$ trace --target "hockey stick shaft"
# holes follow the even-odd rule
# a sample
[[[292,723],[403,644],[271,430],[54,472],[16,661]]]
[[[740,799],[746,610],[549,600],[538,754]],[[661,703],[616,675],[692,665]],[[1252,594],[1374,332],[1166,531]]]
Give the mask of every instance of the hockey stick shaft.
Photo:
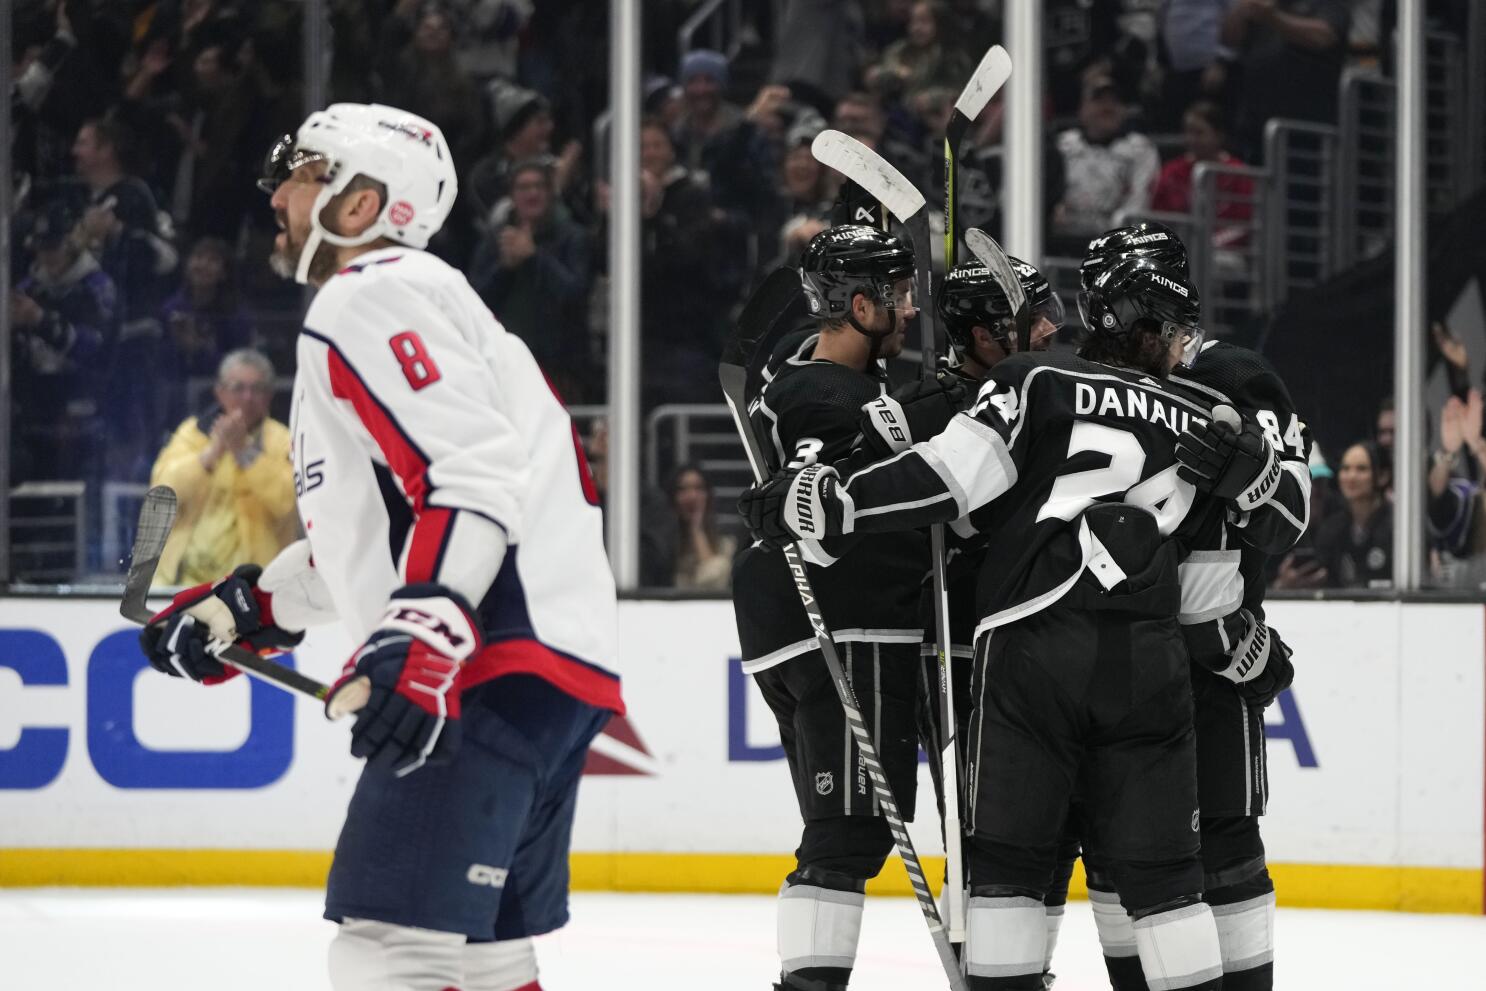
[[[948,922],[951,942],[964,943],[967,905],[964,877],[962,822],[960,807],[960,767],[953,671],[954,663],[950,631],[944,527],[939,523],[930,528],[936,654],[939,662],[941,736],[938,744],[943,794]],[[995,45],[989,49],[957,99],[944,137],[944,269],[947,276],[957,263],[958,239],[959,166],[961,147],[971,124],[1009,77],[1012,65],[1005,49]],[[924,325],[926,371],[932,372],[932,330]]]
[[[966,991],[967,985],[941,919],[930,888],[880,760],[878,749],[863,719],[858,701],[821,612],[798,543],[789,543],[784,548],[786,562],[838,696],[876,797],[886,820],[953,991]],[[767,463],[747,417],[746,370],[740,366],[723,363],[718,371],[723,391],[738,433],[744,445],[756,481],[761,482],[767,478]]]

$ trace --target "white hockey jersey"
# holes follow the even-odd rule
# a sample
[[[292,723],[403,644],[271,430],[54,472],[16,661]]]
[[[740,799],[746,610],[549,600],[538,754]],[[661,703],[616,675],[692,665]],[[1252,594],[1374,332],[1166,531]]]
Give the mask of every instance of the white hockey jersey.
[[[617,616],[615,586],[603,546],[601,509],[575,427],[522,340],[504,330],[458,271],[422,251],[394,247],[363,254],[318,290],[298,341],[291,430],[297,504],[317,565],[353,638],[363,639],[377,626],[393,590],[408,583],[436,582],[460,592],[476,608],[488,645],[464,666],[464,688],[504,674],[534,674],[587,703],[623,712],[616,662]]]

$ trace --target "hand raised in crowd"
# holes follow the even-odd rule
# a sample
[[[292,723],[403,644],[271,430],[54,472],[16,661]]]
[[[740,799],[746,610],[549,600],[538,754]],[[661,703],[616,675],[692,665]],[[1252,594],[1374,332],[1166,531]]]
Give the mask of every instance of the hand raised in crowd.
[[[201,455],[202,466],[208,471],[212,471],[223,456],[229,453],[235,454],[243,448],[248,438],[248,423],[245,414],[240,410],[233,410],[219,415],[211,428],[209,448]]]
[[[10,295],[10,314],[12,323],[18,327],[27,328],[40,323],[44,315],[44,309],[29,296],[13,289]]]
[[[1326,584],[1328,577],[1328,571],[1316,557],[1299,557],[1294,553],[1290,553],[1282,560],[1273,584],[1275,588],[1290,589],[1319,588]]]
[[[505,268],[516,268],[537,253],[531,230],[523,226],[507,226],[500,231],[498,238],[501,266]]]
[[[1466,404],[1459,397],[1451,395],[1445,402],[1440,412],[1440,446],[1443,451],[1452,454],[1459,450],[1465,440],[1464,423],[1466,415]]]
[[[71,22],[67,12],[67,0],[58,0],[56,8],[56,30],[59,35],[73,36],[73,30]]]
[[[763,86],[758,92],[746,113],[748,119],[756,123],[762,119],[777,113],[782,106],[790,100],[791,92],[787,86],[774,84]]]
[[[1434,321],[1431,326],[1431,333],[1435,344],[1441,354],[1449,364],[1464,371],[1468,371],[1469,363],[1469,357],[1465,344],[1454,336],[1447,326],[1441,321]]]
[[[122,225],[113,212],[113,200],[110,198],[104,202],[88,208],[79,222],[78,228],[83,238],[91,245],[100,244],[115,234]]]
[[[146,50],[140,60],[139,67],[140,74],[151,79],[159,76],[169,68],[173,60],[168,41],[164,38],[157,38]]]
[[[553,183],[554,195],[561,195],[576,174],[582,156],[583,148],[580,142],[571,139],[563,148],[558,158],[553,171]]]

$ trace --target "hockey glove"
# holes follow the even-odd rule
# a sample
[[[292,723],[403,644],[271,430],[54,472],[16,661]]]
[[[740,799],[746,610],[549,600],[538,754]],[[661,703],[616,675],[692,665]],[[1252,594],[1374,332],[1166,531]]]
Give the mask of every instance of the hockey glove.
[[[1200,491],[1234,503],[1240,511],[1249,512],[1269,501],[1275,492],[1281,477],[1281,464],[1275,452],[1256,421],[1242,419],[1232,407],[1220,404],[1213,408],[1211,423],[1195,422],[1180,436],[1176,450],[1179,477],[1192,484]]]
[[[753,538],[767,547],[779,547],[800,539],[816,539],[851,532],[843,523],[849,518],[848,506],[837,483],[838,473],[828,465],[814,464],[797,471],[784,472],[763,483],[752,486],[742,494],[738,502],[739,513]]]
[[[1245,610],[1240,610],[1240,614],[1248,630],[1231,652],[1229,666],[1217,673],[1235,684],[1240,695],[1248,702],[1264,709],[1293,682],[1294,669],[1290,661],[1291,651],[1274,630]]]
[[[929,439],[942,431],[959,411],[967,408],[973,398],[965,378],[947,369],[941,369],[932,377],[921,378],[862,406],[862,425],[863,447],[880,459],[903,451],[914,444]]]
[[[337,695],[362,676],[371,684],[368,702],[358,710],[351,732],[351,754],[391,768],[400,777],[426,764],[450,761],[460,744],[460,701],[457,680],[462,663],[480,649],[483,640],[472,610],[460,594],[435,583],[410,584],[394,593],[379,627],[350,659],[326,699],[326,714],[333,717]]]
[[[302,631],[289,631],[275,623],[271,596],[259,586],[263,569],[256,565],[243,565],[219,582],[202,584],[179,592],[165,609],[155,615],[140,633],[141,647],[153,667],[168,675],[187,678],[209,685],[219,684],[241,673],[236,669],[223,665],[216,655],[227,645],[234,643],[259,653],[274,654],[293,649],[303,638]]]

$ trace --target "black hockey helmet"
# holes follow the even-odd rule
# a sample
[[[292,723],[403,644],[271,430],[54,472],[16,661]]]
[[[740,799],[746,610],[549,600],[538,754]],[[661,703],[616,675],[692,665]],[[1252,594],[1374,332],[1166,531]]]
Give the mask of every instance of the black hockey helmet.
[[[946,277],[936,298],[937,314],[950,342],[962,356],[973,352],[973,327],[985,326],[994,338],[1008,353],[1015,350],[1011,337],[1012,310],[1009,300],[988,269],[977,261],[956,266]],[[1054,293],[1047,279],[1033,265],[1011,256],[1009,260],[1025,294],[1034,322],[1040,315],[1060,329],[1064,322],[1064,310],[1061,298]]]
[[[811,315],[821,320],[850,316],[852,298],[862,292],[875,302],[895,310],[898,304],[894,283],[914,275],[913,251],[896,236],[869,226],[848,224],[825,229],[813,238],[803,253],[800,268],[801,283]]]
[[[1198,293],[1183,274],[1151,258],[1139,256],[1119,259],[1096,278],[1091,289],[1080,294],[1080,305],[1085,314],[1090,336],[1123,339],[1144,327],[1156,331],[1165,343],[1180,337],[1184,342],[1183,364],[1190,365],[1200,349],[1203,335],[1200,325],[1201,309]]]
[[[1187,254],[1184,244],[1174,231],[1158,222],[1144,221],[1139,223],[1109,230],[1090,241],[1080,268],[1081,290],[1089,290],[1102,271],[1118,259],[1128,257],[1145,257],[1152,258],[1186,278],[1188,274]]]

